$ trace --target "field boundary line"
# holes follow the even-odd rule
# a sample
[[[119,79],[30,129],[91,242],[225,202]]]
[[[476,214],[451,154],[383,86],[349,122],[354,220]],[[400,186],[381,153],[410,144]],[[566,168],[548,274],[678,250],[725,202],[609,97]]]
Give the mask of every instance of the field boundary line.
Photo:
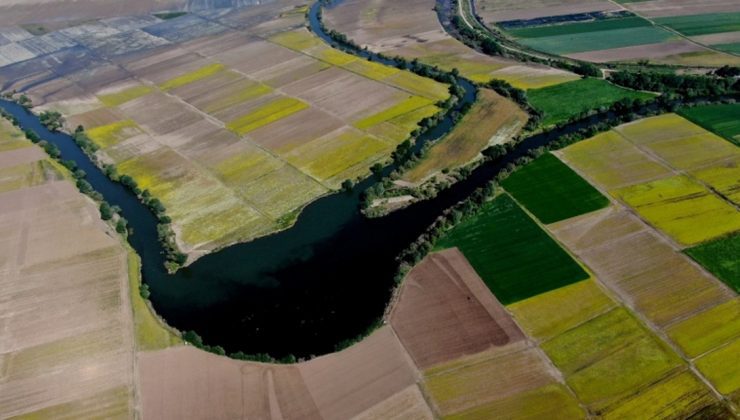
[[[726,406],[731,406],[724,397],[708,380],[705,376],[701,374],[695,366],[693,360],[684,353],[677,344],[672,341],[665,330],[669,325],[661,327],[649,320],[645,314],[635,308],[633,303],[625,297],[629,297],[626,292],[620,293],[619,289],[611,286],[596,276],[595,279],[604,287],[612,291],[617,297],[623,306],[646,328],[673,350],[696,376],[709,388],[716,398],[725,403]],[[621,202],[617,201],[618,205],[639,223],[643,226],[644,230],[655,235],[656,239],[665,243],[680,257],[687,259],[689,263],[696,264],[693,260],[678,250],[674,245],[672,241],[637,215],[633,209]],[[593,182],[574,168],[571,168],[598,190],[603,193],[601,186]],[[715,284],[720,283],[714,276],[709,276]],[[702,271],[706,276],[707,272],[702,268]],[[730,290],[725,285],[724,290]]]

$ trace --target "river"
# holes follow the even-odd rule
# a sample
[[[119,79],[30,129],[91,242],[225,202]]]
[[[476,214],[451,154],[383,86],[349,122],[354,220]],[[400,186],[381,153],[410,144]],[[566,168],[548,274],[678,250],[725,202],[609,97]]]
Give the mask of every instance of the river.
[[[424,231],[443,211],[488,182],[508,163],[555,138],[562,132],[536,135],[521,142],[514,151],[498,162],[483,164],[465,180],[442,192],[434,199],[420,202],[381,218],[367,219],[359,211],[361,192],[378,180],[373,176],[360,183],[350,192],[341,192],[326,196],[308,205],[290,229],[246,243],[234,245],[204,257],[171,275],[164,270],[162,250],[157,239],[155,217],[134,195],[119,184],[111,181],[87,158],[67,134],[50,132],[41,125],[37,117],[12,102],[0,101],[0,106],[20,120],[22,127],[33,129],[44,139],[59,146],[63,159],[73,159],[87,174],[87,180],[112,204],[119,206],[135,233],[128,240],[141,257],[144,281],[149,285],[154,309],[172,326],[181,330],[195,330],[208,345],[220,345],[229,352],[242,351],[249,354],[266,353],[278,358],[290,354],[303,357],[331,352],[339,342],[356,337],[382,315],[390,296],[397,265],[395,257]],[[452,127],[449,117],[422,137],[421,142],[435,139]],[[327,41],[318,24],[316,4],[310,12],[312,29]],[[461,105],[472,100],[471,85],[466,82],[467,94]]]

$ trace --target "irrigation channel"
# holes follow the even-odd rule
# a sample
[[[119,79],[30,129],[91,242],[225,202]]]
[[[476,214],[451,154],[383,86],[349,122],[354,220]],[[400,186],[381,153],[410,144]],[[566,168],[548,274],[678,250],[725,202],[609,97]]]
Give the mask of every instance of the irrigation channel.
[[[0,100],[0,106],[18,119],[22,127],[34,130],[45,140],[59,147],[63,159],[74,160],[87,174],[87,180],[110,204],[119,206],[135,233],[128,240],[141,257],[144,281],[150,286],[153,307],[170,325],[183,331],[195,330],[208,345],[221,345],[228,353],[239,351],[249,354],[266,353],[278,358],[291,354],[302,357],[333,352],[338,343],[359,336],[382,315],[390,296],[397,265],[396,256],[422,233],[442,212],[490,181],[505,165],[567,132],[573,131],[593,121],[570,125],[556,132],[544,133],[525,139],[515,150],[496,162],[483,164],[467,178],[430,200],[420,202],[381,218],[369,219],[360,214],[359,207],[362,192],[378,180],[371,177],[356,185],[352,192],[338,192],[324,197],[306,206],[292,228],[250,242],[231,246],[204,257],[171,275],[163,268],[164,256],[157,238],[156,218],[129,190],[107,178],[84,154],[68,134],[51,132],[41,125],[37,117],[15,103]],[[417,147],[441,137],[452,128],[450,115],[418,140]],[[309,11],[312,30],[328,43],[335,44],[321,29],[318,17],[320,7],[317,2]],[[473,85],[462,80],[466,94],[460,106],[473,101]],[[373,53],[357,51],[363,56],[381,62]],[[382,172],[386,174],[394,168],[390,165]]]

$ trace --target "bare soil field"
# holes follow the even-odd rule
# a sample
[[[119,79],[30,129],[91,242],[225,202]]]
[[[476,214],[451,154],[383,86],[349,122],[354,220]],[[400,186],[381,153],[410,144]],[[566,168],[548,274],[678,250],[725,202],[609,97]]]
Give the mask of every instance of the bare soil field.
[[[506,80],[516,86],[524,89],[556,84],[576,79],[574,74],[541,66],[522,66],[511,60],[484,55],[476,52],[448,35],[441,26],[434,10],[434,0],[414,0],[401,3],[388,0],[379,0],[371,2],[359,0],[348,0],[335,7],[325,10],[324,16],[327,26],[344,34],[359,44],[388,55],[398,55],[412,59],[417,58],[423,62],[448,70],[458,68],[462,75],[478,82],[486,82],[494,78]],[[495,71],[511,66],[516,66],[518,70],[513,74]]]
[[[417,366],[426,370],[434,365],[483,351],[491,347],[502,347],[525,338],[504,308],[491,293],[460,252],[454,248],[429,255],[410,272],[404,283],[390,316],[390,323]]]
[[[571,58],[596,62],[628,61],[632,61],[644,59],[654,60],[688,53],[707,52],[705,48],[694,43],[682,39],[673,41],[608,49],[569,54],[566,56]]]
[[[549,229],[596,274],[599,279],[653,323],[662,328],[715,305],[721,304],[733,297],[733,293],[714,278],[698,267],[686,256],[678,252],[664,239],[660,237],[628,211],[612,207],[551,225]]]
[[[292,418],[345,419],[362,414],[372,418],[377,417],[377,413],[398,406],[406,407],[412,412],[425,414],[424,404],[413,389],[419,376],[406,353],[389,327],[383,327],[362,342],[341,352],[325,356],[295,365],[273,365],[238,361],[210,354],[188,346],[139,354],[140,389],[144,418]]]
[[[0,416],[5,418],[22,415],[37,416],[43,418],[77,418],[91,416],[111,418],[131,418],[134,414],[134,344],[131,306],[129,300],[127,255],[118,238],[100,219],[96,207],[47,162],[41,182],[33,186],[22,186],[2,192],[0,197],[0,305],[3,309],[0,325]],[[0,153],[0,162],[10,163],[3,157],[18,151],[36,151],[24,157],[46,163],[45,154],[28,142],[28,147]],[[5,137],[10,129],[3,119],[1,137]]]

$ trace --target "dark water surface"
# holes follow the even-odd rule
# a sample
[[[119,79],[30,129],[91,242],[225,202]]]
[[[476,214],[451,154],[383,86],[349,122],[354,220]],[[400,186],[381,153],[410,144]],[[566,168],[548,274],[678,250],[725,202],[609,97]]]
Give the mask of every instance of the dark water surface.
[[[0,106],[20,120],[23,127],[33,129],[44,139],[59,146],[63,159],[73,159],[87,174],[88,181],[112,204],[120,206],[134,233],[129,240],[141,258],[144,281],[149,284],[154,308],[171,325],[181,330],[196,330],[208,345],[222,345],[229,352],[268,353],[278,358],[292,353],[297,356],[317,355],[333,351],[337,343],[361,334],[382,314],[389,298],[397,265],[395,257],[424,231],[443,211],[485,184],[507,163],[548,142],[562,132],[539,135],[523,141],[515,151],[499,162],[481,165],[470,177],[447,190],[434,199],[418,203],[380,219],[366,219],[359,211],[360,193],[377,180],[370,178],[361,183],[350,193],[338,193],[321,198],[305,208],[292,228],[248,243],[235,245],[204,257],[173,275],[167,274],[163,267],[163,257],[156,233],[156,218],[128,190],[110,180],[91,163],[68,135],[46,131],[36,117],[14,103],[0,100]],[[432,140],[449,130],[452,121],[448,118],[423,137],[422,141]],[[317,5],[311,9],[311,26],[324,40],[316,19]],[[473,100],[473,86],[466,82],[467,94],[464,103]]]

